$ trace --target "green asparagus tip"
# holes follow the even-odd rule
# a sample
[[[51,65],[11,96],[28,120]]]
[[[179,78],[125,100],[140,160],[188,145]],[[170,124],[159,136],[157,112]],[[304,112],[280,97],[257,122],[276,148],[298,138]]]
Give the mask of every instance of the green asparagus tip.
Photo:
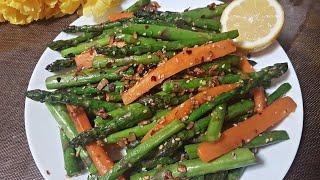
[[[27,97],[35,101],[38,101],[42,103],[45,102],[45,98],[49,93],[49,92],[38,89],[34,89],[36,90],[32,90],[28,91],[25,93],[26,97]]]

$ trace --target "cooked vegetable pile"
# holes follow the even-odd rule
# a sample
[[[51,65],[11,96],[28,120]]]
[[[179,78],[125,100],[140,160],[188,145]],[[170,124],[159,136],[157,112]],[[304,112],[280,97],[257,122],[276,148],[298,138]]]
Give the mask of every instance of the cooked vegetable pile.
[[[60,59],[48,65],[46,69],[57,74],[46,79],[46,88],[54,91],[32,90],[25,93],[28,98],[45,103],[54,118],[60,126],[66,171],[68,176],[77,176],[87,168],[92,179],[171,179],[175,177],[183,177],[193,179],[239,179],[247,166],[257,163],[255,153],[257,148],[290,139],[285,131],[265,131],[280,122],[291,113],[295,111],[296,103],[289,97],[282,97],[292,87],[286,82],[270,95],[266,94],[265,89],[270,87],[272,80],[280,77],[288,71],[287,63],[280,63],[255,71],[253,67],[255,63],[239,53],[231,40],[239,35],[237,31],[219,32],[220,27],[219,18],[227,4],[217,6],[212,4],[205,7],[181,12],[161,12],[156,9],[157,5],[146,0],[140,0],[135,4],[123,12],[110,15],[109,21],[99,25],[83,26],[68,26],[64,32],[73,33],[83,32],[81,36],[72,39],[55,41],[49,44],[50,49],[59,51],[65,59]]]

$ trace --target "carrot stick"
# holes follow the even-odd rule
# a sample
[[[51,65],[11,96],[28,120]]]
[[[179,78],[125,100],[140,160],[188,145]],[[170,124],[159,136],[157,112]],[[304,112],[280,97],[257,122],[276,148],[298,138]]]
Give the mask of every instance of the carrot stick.
[[[162,64],[142,78],[140,81],[127,91],[122,94],[122,99],[125,105],[129,104],[134,101],[155,86],[159,84],[164,80],[181,71],[204,62],[208,62],[212,60],[226,55],[235,51],[236,47],[233,44],[232,40],[226,40],[197,47],[186,49],[169,60]]]
[[[215,87],[209,88],[201,92],[194,96],[175,108],[168,114],[152,129],[143,137],[142,142],[144,142],[145,141],[155,133],[171,122],[177,119],[182,119],[186,117],[191,113],[195,106],[198,106],[213,99],[214,97],[219,95],[225,92],[231,91],[239,86],[239,84],[225,84],[227,85],[222,85]]]
[[[90,157],[95,165],[100,175],[103,175],[111,169],[112,169],[114,163],[112,161],[104,150],[103,147],[96,142],[94,142],[87,145],[86,148],[88,152]],[[88,118],[83,108],[71,105],[67,105],[67,109],[71,118],[72,118],[77,130],[79,133],[88,130],[92,128],[92,127]]]
[[[118,13],[114,13],[109,15],[108,18],[109,21],[113,22],[123,19],[131,18],[135,16],[134,15],[133,12],[120,12]]]
[[[89,50],[82,53],[76,56],[75,59],[76,65],[78,69],[87,68],[91,68],[93,63],[93,59],[97,54],[95,50],[93,49],[89,49]]]
[[[252,91],[254,99],[254,105],[255,103],[254,110],[255,112],[260,113],[261,113],[266,106],[267,106],[267,101],[264,88],[262,87],[256,87],[258,88],[254,88]]]
[[[244,142],[248,142],[269,128],[279,123],[292,112],[294,112],[296,108],[296,103],[289,97],[285,97],[277,100],[269,106],[264,109],[261,114],[257,114],[244,121],[233,127],[223,132],[219,140],[213,143],[204,142],[199,145],[198,150],[198,154],[202,161],[208,162],[217,158],[224,154],[229,152],[236,148],[241,146]]]
[[[239,65],[241,70],[245,73],[250,73],[255,72],[254,68],[253,68],[245,56],[242,56],[241,60]]]
[[[267,103],[265,91],[263,87],[257,87],[252,90],[252,95],[253,93],[255,108],[254,106],[254,111],[260,114],[267,105]],[[248,61],[246,57],[242,57],[241,61],[240,62],[240,68],[243,72],[247,73],[251,73],[256,71],[254,69]]]

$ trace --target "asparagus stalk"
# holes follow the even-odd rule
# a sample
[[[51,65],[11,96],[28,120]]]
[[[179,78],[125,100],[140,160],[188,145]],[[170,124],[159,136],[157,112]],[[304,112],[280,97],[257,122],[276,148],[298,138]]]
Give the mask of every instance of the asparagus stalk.
[[[132,56],[121,58],[117,58],[117,59],[109,57],[102,55],[95,56],[95,57],[93,60],[93,67],[96,68],[104,68],[108,66],[108,65],[115,66],[123,66],[131,64],[144,64],[142,65],[154,64],[158,63],[164,58],[170,58],[175,54],[171,52],[169,52],[164,54],[163,53],[163,57],[158,56],[160,55],[153,54],[147,53],[149,54],[145,54],[138,56]]]
[[[99,179],[104,179],[106,180],[111,179],[115,179],[118,177],[140,160],[148,153],[153,149],[159,145],[174,134],[181,130],[185,127],[184,123],[178,120],[176,120],[171,123],[164,129],[162,129],[157,133],[145,142],[139,145],[135,148],[133,150],[129,151],[127,155],[114,165],[112,169]]]
[[[281,142],[289,139],[289,137],[286,131],[269,131],[271,132],[267,132],[263,133],[249,142],[243,145],[243,147],[248,148],[257,148]],[[188,154],[189,159],[193,159],[198,157],[197,153],[197,149],[199,144],[189,144],[191,145],[186,145],[184,148],[186,153]]]
[[[195,27],[203,29],[208,30],[218,31],[219,30],[221,26],[219,21],[214,19],[194,18],[187,16],[182,15],[181,13],[171,12],[158,12],[160,11],[154,12],[139,11],[135,13],[136,16],[142,18],[150,18],[154,20],[162,21],[173,24],[177,25],[177,27],[182,28],[189,26],[190,31],[191,30]]]
[[[163,143],[159,147],[151,156],[156,157],[154,158],[165,157],[171,155],[176,152],[176,150],[180,148],[184,143],[192,138],[196,135],[204,132],[206,129],[210,120],[210,116],[203,118],[195,123],[193,128],[192,128],[188,130],[184,130],[175,135]]]
[[[115,143],[119,141],[120,139],[128,137],[130,133],[134,133],[136,137],[143,137],[150,129],[154,127],[157,121],[166,115],[169,111],[169,110],[165,109],[167,110],[161,110],[156,112],[156,114],[150,119],[151,123],[150,123],[146,125],[138,125],[134,127],[126,129],[123,130],[112,134],[108,136],[104,139],[104,142],[109,143]]]
[[[88,49],[92,47],[99,47],[104,46],[109,44],[109,39],[112,34],[114,34],[114,30],[112,29],[108,29],[99,36],[92,40],[92,41],[80,43],[75,46],[64,49],[61,51],[61,55],[64,57],[71,57],[79,54]]]
[[[56,104],[51,104],[46,102],[45,104],[49,111],[60,127],[64,132],[68,139],[72,139],[78,135],[78,133],[74,125],[72,120],[69,115],[65,106],[66,105]],[[80,157],[82,161],[88,169],[88,171],[92,174],[96,174],[97,172],[97,170],[86,151],[81,147],[79,147],[78,146],[77,151],[80,151]]]
[[[116,82],[112,82],[106,85],[103,89],[99,90],[94,86],[90,85],[87,86],[73,87],[66,89],[62,89],[61,92],[65,92],[73,94],[82,95],[86,95],[88,96],[97,94],[110,93],[120,93],[124,90],[124,86],[125,86],[123,82],[119,81],[114,81]]]
[[[75,67],[76,64],[75,63],[74,59],[66,58],[68,59],[59,59],[48,65],[47,65],[45,69],[51,72],[56,72],[67,69],[68,68]]]
[[[80,72],[73,71],[56,75],[51,76],[46,79],[46,85],[47,89],[59,89],[71,87],[75,86],[79,86],[86,85],[90,83],[96,83],[102,80],[102,79],[106,79],[110,81],[113,81],[121,79],[122,77],[126,75],[130,75],[134,74],[134,72],[133,68],[129,68],[129,69],[123,72],[121,71],[121,67],[115,67],[117,68],[105,69],[85,69]]]
[[[201,45],[209,41],[220,41],[226,39],[232,39],[238,36],[238,31],[231,31],[218,34],[212,34],[212,37],[208,39],[204,38],[189,39],[185,39],[177,41],[155,41],[155,43],[148,45],[130,46],[130,45],[120,48],[114,46],[112,47],[100,47],[95,50],[100,54],[103,54],[109,56],[123,57],[131,55],[139,55],[144,54],[150,52],[155,52],[160,50],[165,51],[171,51],[180,50],[186,47],[192,47],[196,45]],[[175,34],[179,34],[187,36],[191,33],[197,33],[199,32],[194,32],[186,30],[161,26],[156,27],[161,27],[163,31],[168,32],[170,35]],[[137,30],[130,26],[126,28],[126,33],[134,32]],[[145,36],[146,34],[144,29],[136,29]],[[136,25],[140,28],[144,28],[146,26],[140,27],[141,24]],[[159,32],[147,31],[151,34]],[[159,37],[156,33],[154,37]],[[194,34],[194,37],[199,35]],[[152,29],[156,31],[156,28]],[[170,32],[168,29],[166,28],[170,28]],[[186,31],[188,33],[182,33]],[[157,25],[153,25],[153,27],[155,26]],[[178,32],[181,30],[182,32]]]
[[[98,117],[95,119],[95,126],[98,127],[104,127],[115,126],[114,123],[118,121],[133,121],[129,123],[133,125],[128,126],[131,127],[137,123],[143,120],[149,119],[152,115],[152,113],[150,110],[150,108],[139,103],[134,103],[120,108],[119,108],[113,111],[108,112],[108,115],[111,116],[111,119],[106,120]]]
[[[210,82],[214,79],[211,77],[206,77],[204,78],[196,78],[188,80],[183,79],[175,80],[169,80],[165,81],[162,85],[162,91],[169,93],[176,92],[193,91],[198,89],[199,88],[206,87],[210,86]]]
[[[69,104],[77,105],[95,110],[103,109],[107,111],[111,111],[121,106],[121,104],[114,103],[110,103],[105,101],[98,100],[85,97],[79,96],[73,94],[69,94],[57,92],[51,92],[37,89],[35,90],[31,90],[26,92],[26,96],[31,99],[36,101],[43,102],[41,103],[46,102],[56,104],[56,103]]]
[[[275,100],[279,98],[285,94],[291,89],[291,85],[288,83],[284,83],[278,87],[273,93],[269,95],[267,99],[267,103],[268,105],[275,101]]]
[[[283,130],[276,130],[272,131],[263,133],[252,140],[248,143],[243,146],[243,147],[252,148],[256,148],[260,147],[277,143],[284,141],[289,139],[289,136],[287,132]]]
[[[130,12],[135,12],[141,9],[145,6],[149,4],[150,2],[150,0],[139,0],[135,2],[135,3],[125,10],[125,11]]]
[[[203,78],[196,78],[188,80],[183,79],[173,80],[169,80],[165,81],[162,85],[162,91],[169,93],[176,92],[182,92],[187,91],[191,92],[199,89],[200,88],[209,87],[214,84],[210,83],[210,82],[214,82],[215,78],[211,77],[205,77]],[[239,75],[236,75],[230,74],[228,75],[219,77],[218,80],[220,84],[227,84],[239,82],[241,79]]]
[[[211,116],[210,121],[208,125],[207,132],[205,136],[204,137],[205,140],[208,141],[212,142],[218,140],[220,136],[220,131],[221,131],[225,116],[226,112],[226,105],[224,104],[222,104],[215,107],[210,116]]]
[[[167,166],[162,169],[158,170],[157,169],[149,171],[135,174],[129,178],[132,180],[141,180],[145,177],[156,177],[163,178],[163,176],[166,172],[170,171],[174,177],[193,177],[206,174],[213,173],[220,171],[233,169],[237,168],[251,165],[257,162],[253,153],[249,149],[245,148],[239,148],[229,153],[224,155],[217,159],[211,162],[207,163],[203,162],[199,159],[188,160]]]
[[[221,16],[221,15],[224,10],[228,5],[227,3],[225,4],[219,5],[217,6],[213,5],[208,5],[208,6],[203,8],[199,8],[187,11],[182,13],[183,16],[191,17],[192,19],[205,18],[211,18],[217,16]]]
[[[74,38],[66,40],[60,40],[52,42],[49,45],[48,43],[48,47],[52,49],[53,50],[58,51],[74,46],[78,45],[78,44],[89,40],[101,34],[100,32],[85,32],[84,34]]]
[[[76,150],[73,148],[69,146],[69,139],[61,129],[60,130],[60,137],[63,150],[64,160],[65,169],[69,177],[75,176],[81,173],[83,167],[82,167],[83,165],[81,161],[77,156],[76,158]]]
[[[131,134],[129,133],[134,133],[134,135],[138,138],[143,137],[156,123],[157,122],[153,122],[146,125],[142,125],[144,126],[139,125],[134,127],[123,130],[110,135],[106,138],[103,140],[107,143],[115,143],[119,141],[120,139],[128,137]]]
[[[180,160],[180,155],[179,157],[175,156],[173,157],[169,157],[165,156],[167,157],[154,158],[149,160],[143,161],[141,163],[141,167],[144,169],[151,169],[156,167],[160,165],[167,165],[172,164]]]
[[[118,131],[132,127],[141,121],[149,118],[153,115],[152,114],[149,108],[138,103],[134,103],[122,108],[119,110],[115,110],[111,112],[107,113],[112,117],[114,117],[110,120],[104,120],[98,116],[95,120],[96,125],[98,125],[98,127],[93,128],[80,134],[72,140],[70,144],[74,146],[78,146],[81,145],[83,146],[95,140],[99,139],[103,139],[107,137],[109,135]],[[122,113],[125,112],[127,113]]]
[[[136,24],[132,23],[126,25],[122,27],[121,31],[126,34],[132,34],[135,32],[139,35],[148,37],[164,39],[165,40],[174,40],[183,41],[199,39],[203,41],[203,43],[210,41],[216,42],[219,41],[226,39],[232,39],[237,37],[238,35],[238,31],[230,31],[226,33],[222,33],[218,34],[213,33],[195,32],[187,30],[176,28],[164,26],[155,25],[141,24]]]
[[[115,22],[110,22],[104,23],[97,25],[93,25],[75,26],[69,26],[62,30],[65,32],[69,33],[84,32],[90,33],[95,32],[101,32],[101,31],[110,29],[121,26],[122,24],[122,22],[118,22],[119,21]]]
[[[245,170],[245,167],[240,167],[242,168],[232,169],[234,170],[229,170],[227,175],[226,180],[240,180],[241,177]]]
[[[189,95],[185,94],[186,95],[177,96],[176,94],[172,93],[171,94],[163,92],[160,92],[152,95],[148,95],[144,96],[137,101],[147,106],[148,106],[151,108],[156,110],[161,109],[167,108],[170,106],[175,106],[179,104],[180,104],[188,99],[189,99]]]
[[[228,105],[227,112],[225,120],[228,121],[229,121],[233,119],[242,115],[244,115],[253,110],[254,104],[255,103],[251,100],[241,100],[241,101],[229,106]]]
[[[242,85],[242,86],[235,90],[230,91],[222,94],[218,96],[211,101],[203,104],[198,108],[193,111],[190,115],[188,120],[186,121],[193,121],[200,118],[201,117],[207,113],[215,106],[226,102],[233,98],[241,96],[248,93],[251,89],[258,86],[264,82],[269,81],[274,78],[278,78],[279,77],[287,71],[288,67],[287,63],[280,63],[264,68],[261,71],[252,73],[250,75],[251,80],[249,82],[245,81]]]

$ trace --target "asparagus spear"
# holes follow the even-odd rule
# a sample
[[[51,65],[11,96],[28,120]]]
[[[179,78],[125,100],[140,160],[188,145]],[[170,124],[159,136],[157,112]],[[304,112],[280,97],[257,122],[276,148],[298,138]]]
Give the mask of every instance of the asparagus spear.
[[[62,30],[65,32],[69,33],[84,32],[90,33],[95,32],[102,32],[100,31],[111,29],[122,25],[122,22],[120,22],[116,21],[118,22],[110,22],[104,23],[97,25],[91,26],[93,25],[76,26],[69,26]]]
[[[146,170],[154,168],[160,165],[167,165],[172,164],[180,160],[180,155],[179,157],[177,156],[169,157],[165,156],[167,157],[154,158],[149,160],[143,161],[141,163],[141,167],[144,169],[148,169]]]
[[[65,169],[67,173],[68,176],[71,177],[77,175],[81,173],[83,167],[82,167],[83,165],[81,161],[77,156],[76,158],[76,150],[73,148],[69,146],[69,139],[61,129],[60,130],[60,137],[63,150],[64,157],[64,161]]]
[[[99,47],[104,46],[109,44],[109,39],[114,33],[114,29],[108,29],[99,36],[92,40],[92,41],[80,43],[75,46],[64,49],[61,51],[61,55],[64,57],[69,57],[77,55],[88,49],[92,47]]]
[[[240,167],[242,168],[232,169],[234,170],[229,170],[227,175],[226,180],[239,180],[244,172],[245,171],[245,167]]]
[[[149,119],[152,115],[152,113],[150,110],[150,108],[139,103],[134,103],[127,106],[122,107],[112,111],[108,112],[108,116],[112,117],[111,118],[106,120],[98,117],[95,119],[95,126],[98,127],[103,127],[114,126],[114,123],[118,121],[132,121],[130,127],[143,120]]]
[[[45,69],[51,72],[56,72],[67,69],[68,68],[75,67],[76,63],[75,63],[74,59],[66,58],[68,59],[59,59],[48,65],[47,65]]]
[[[182,28],[187,26],[185,25],[189,25],[191,31],[193,27],[197,27],[202,29],[209,30],[217,31],[219,30],[221,25],[219,21],[214,19],[194,18],[187,16],[182,15],[181,13],[171,12],[158,12],[160,11],[153,12],[139,11],[135,13],[136,16],[142,18],[150,18],[154,20],[162,21],[173,24],[177,25],[177,27]]]
[[[184,123],[178,120],[176,120],[171,123],[164,129],[162,129],[157,133],[145,142],[139,145],[135,148],[127,153],[127,155],[114,165],[112,169],[99,179],[104,179],[106,180],[111,179],[115,179],[118,177],[140,160],[148,153],[153,149],[159,145],[174,134],[181,130],[185,127]]]
[[[204,132],[205,131],[210,120],[210,116],[203,118],[195,123],[193,128],[192,128],[188,130],[184,130],[175,135],[163,143],[159,147],[151,156],[156,158],[163,157],[171,155],[176,152],[176,150],[180,148],[186,141],[191,139],[192,138],[196,135]]]
[[[121,104],[114,103],[110,103],[105,101],[98,100],[85,97],[79,96],[72,94],[68,94],[57,92],[51,92],[37,89],[35,90],[31,90],[26,92],[26,96],[31,99],[36,101],[43,102],[54,103],[70,104],[82,106],[88,108],[90,108],[94,110],[104,109],[107,111],[111,111],[121,106]]]
[[[277,99],[284,95],[285,94],[291,89],[291,85],[288,83],[284,83],[278,87],[273,93],[268,96],[267,100],[267,104],[271,104],[273,102]]]
[[[152,95],[148,95],[144,96],[137,101],[147,106],[148,106],[153,109],[157,110],[158,109],[162,109],[167,108],[170,106],[175,106],[179,104],[180,104],[188,99],[189,99],[190,96],[186,94],[185,95],[177,96],[176,94],[172,93],[171,94],[163,92],[160,92]]]
[[[208,141],[212,142],[217,140],[218,138],[219,140],[220,133],[224,120],[226,112],[226,105],[224,104],[222,104],[215,107],[210,116],[211,116],[209,124],[208,123],[207,133],[204,137],[205,140]]]
[[[243,146],[243,147],[252,148],[256,148],[260,147],[277,143],[284,141],[289,139],[289,137],[286,131],[282,130],[276,130],[272,131],[263,133],[252,140],[248,143]]]
[[[228,105],[227,112],[225,119],[227,121],[231,120],[242,115],[246,114],[251,111],[252,111],[254,106],[254,102],[251,100],[241,100],[241,101],[229,106]]]
[[[286,131],[269,131],[271,132],[267,132],[263,133],[252,140],[246,144],[243,145],[243,147],[248,148],[257,148],[281,142],[289,139],[289,137]],[[188,155],[189,159],[193,159],[198,157],[197,153],[197,149],[199,144],[191,144],[185,146],[185,151]]]
[[[73,71],[56,75],[51,76],[45,79],[47,89],[59,89],[71,87],[75,86],[79,86],[86,85],[90,83],[96,83],[102,80],[102,79],[106,79],[110,81],[113,81],[121,79],[122,77],[126,75],[130,75],[134,74],[134,72],[133,68],[130,68],[124,71],[125,72],[121,71],[122,67],[115,67],[117,68],[105,69],[85,69],[80,72]]]
[[[185,40],[183,41],[190,40],[201,39],[204,43],[208,41],[214,41],[212,42],[220,41],[226,39],[232,39],[237,37],[238,35],[238,31],[234,30],[235,31],[230,31],[227,33],[223,33],[217,34],[213,33],[195,32],[187,30],[177,28],[162,26],[156,25],[140,24],[136,24],[132,23],[126,25],[121,28],[121,31],[126,34],[132,34],[135,32],[140,35],[143,36],[168,40],[176,40],[180,41]]]
[[[130,12],[135,12],[141,9],[145,6],[149,4],[150,2],[150,0],[139,0],[135,2],[135,3],[125,10],[125,11]]]
[[[239,148],[229,153],[224,155],[217,159],[211,162],[207,163],[203,162],[199,159],[188,160],[167,166],[162,169],[158,170],[158,169],[153,170],[136,174],[130,177],[131,180],[136,180],[141,179],[141,180],[145,177],[156,177],[163,178],[163,176],[166,172],[170,171],[174,177],[192,177],[216,172],[226,170],[233,169],[250,165],[256,162],[254,155],[249,149],[245,148]]]
[[[215,84],[211,84],[214,82],[215,78],[211,77],[206,77],[202,78],[196,78],[188,80],[183,79],[173,80],[169,80],[165,81],[162,85],[162,90],[167,93],[176,92],[192,91],[197,90],[200,88],[209,87]],[[230,74],[228,75],[219,77],[218,80],[220,84],[227,84],[239,82],[241,80],[239,75],[234,75]]]
[[[183,16],[191,17],[192,19],[205,18],[211,18],[215,16],[221,16],[221,15],[224,10],[228,5],[227,3],[224,4],[216,6],[215,4],[208,5],[208,6],[203,8],[199,8],[187,11],[182,13]]]
[[[162,89],[163,91],[168,93],[177,92],[191,91],[196,90],[199,88],[206,87],[210,86],[210,82],[214,79],[211,77],[207,77],[203,78],[196,78],[188,80],[183,79],[175,80],[169,80],[165,81],[162,85]]]
[[[62,89],[61,92],[65,92],[73,94],[82,95],[88,95],[88,96],[97,94],[110,93],[120,93],[124,90],[124,86],[125,86],[123,82],[119,81],[114,81],[116,82],[112,82],[106,85],[103,89],[99,90],[94,86],[90,85],[77,87],[73,87],[66,89]]]
[[[192,47],[196,45],[201,45],[209,41],[218,41],[226,39],[232,39],[238,36],[238,31],[230,31],[218,34],[212,34],[212,37],[208,39],[204,38],[189,39],[187,40],[185,39],[177,41],[155,41],[155,43],[148,45],[142,45],[136,46],[130,45],[120,48],[114,46],[110,47],[100,47],[95,50],[100,54],[103,54],[108,56],[112,56],[123,57],[131,55],[139,55],[144,54],[150,52],[155,52],[160,50],[165,51],[171,51],[180,50],[186,47]],[[186,36],[191,33],[198,33],[190,31],[181,29],[171,28],[169,32],[167,29],[171,27],[160,26],[156,26],[158,27],[162,27],[162,30],[169,33],[170,35],[175,34],[182,34],[178,31],[187,31],[187,33],[181,33]],[[130,31],[134,32],[137,30],[132,28],[128,30],[127,33],[130,33]],[[143,34],[148,35],[144,33],[145,29],[137,29]],[[152,33],[157,33],[157,32],[148,31],[150,35]],[[155,34],[154,38],[159,36]],[[157,30],[156,28],[152,30]],[[144,27],[138,27],[143,28]],[[139,26],[142,24],[138,25]]]
[[[69,48],[70,47],[75,46],[80,43],[87,41],[101,34],[100,32],[85,32],[84,34],[74,38],[66,40],[60,40],[52,42],[49,45],[48,43],[48,47],[52,49],[52,50],[59,51],[63,49]]]
[[[287,71],[288,67],[287,63],[277,63],[277,64],[262,69],[261,71],[252,73],[249,75],[251,79],[250,81],[245,81],[242,85],[242,86],[235,90],[230,91],[222,94],[218,96],[211,101],[203,104],[198,108],[193,111],[190,115],[187,121],[193,121],[200,118],[201,117],[207,113],[215,106],[219,104],[224,103],[228,101],[233,98],[241,96],[248,93],[252,88],[256,87],[262,83],[268,81],[269,81],[274,78],[278,78],[279,77]]]
[[[175,54],[171,52],[169,52],[164,54],[163,53],[163,57],[161,57],[158,55],[149,53],[138,56],[132,56],[121,58],[117,58],[117,59],[109,57],[102,55],[95,56],[95,57],[93,60],[93,67],[96,68],[104,68],[108,66],[108,65],[115,66],[123,66],[131,64],[145,64],[143,65],[154,64],[158,63],[164,58],[170,58]]]
[[[107,113],[112,117],[114,117],[110,120],[104,120],[99,117],[97,117],[95,121],[99,126],[91,129],[80,134],[72,140],[70,144],[74,146],[85,145],[95,140],[99,139],[103,139],[107,137],[109,135],[118,131],[128,128],[132,127],[142,120],[150,118],[152,114],[148,107],[142,105],[138,103],[133,103],[119,110],[115,110],[111,112]],[[124,110],[125,114],[122,114]]]
[[[57,104],[51,104],[46,102],[45,104],[48,109],[53,117],[59,125],[60,127],[64,132],[66,136],[70,139],[72,139],[78,135],[78,133],[73,123],[73,122],[68,113],[65,105]],[[96,174],[97,172],[97,170],[86,151],[81,147],[76,148],[80,153],[80,157],[82,161],[88,169],[88,171],[92,174]]]

